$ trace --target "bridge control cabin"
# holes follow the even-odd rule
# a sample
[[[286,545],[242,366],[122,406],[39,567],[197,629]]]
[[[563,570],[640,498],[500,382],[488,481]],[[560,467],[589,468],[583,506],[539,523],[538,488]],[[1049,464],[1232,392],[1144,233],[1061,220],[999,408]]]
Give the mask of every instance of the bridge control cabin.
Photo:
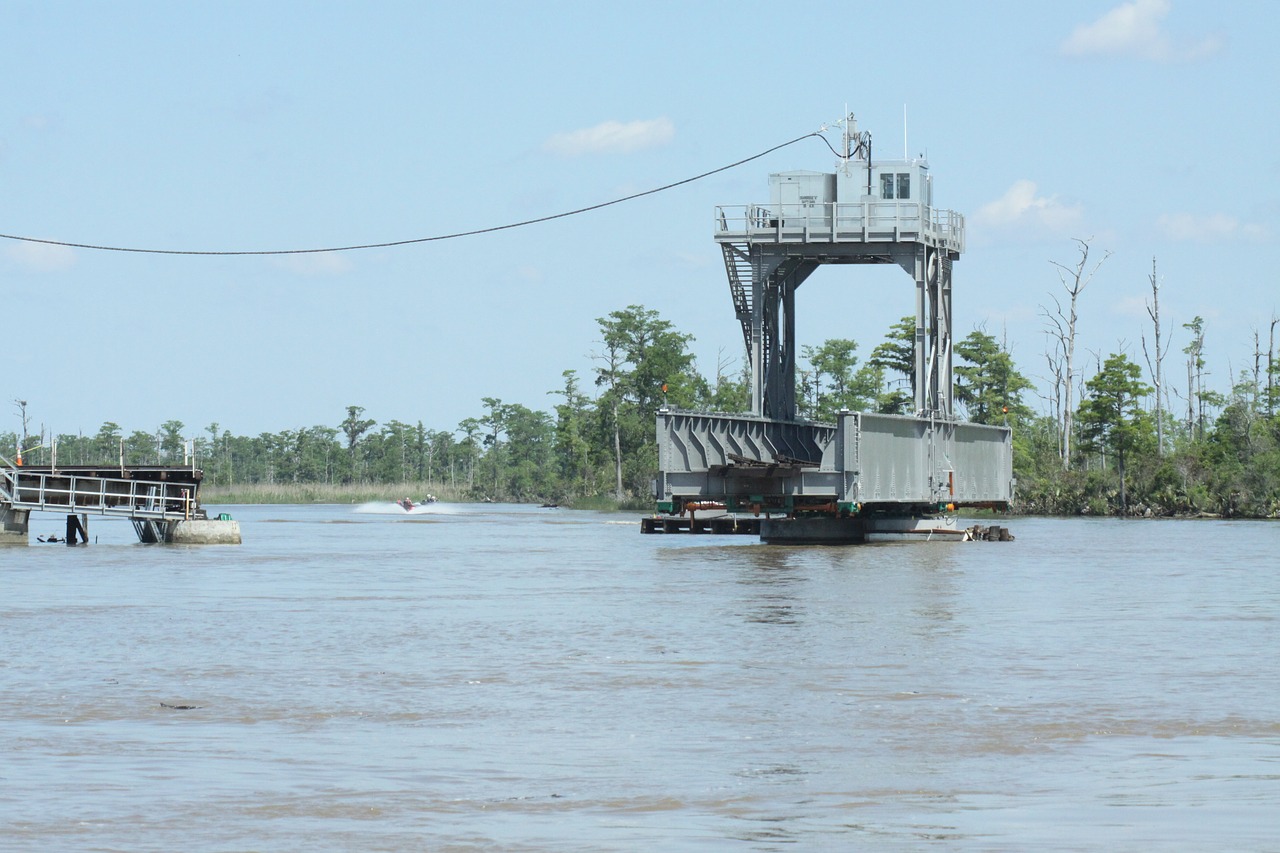
[[[962,423],[954,411],[952,380],[952,266],[964,250],[964,216],[934,206],[934,180],[924,159],[871,160],[871,135],[859,132],[851,115],[844,123],[844,148],[833,172],[789,171],[769,176],[769,202],[716,206],[713,236],[722,249],[730,292],[750,366],[751,411],[740,415],[662,410],[657,419],[660,472],[654,488],[660,512],[678,515],[691,506],[780,515],[779,524],[761,524],[764,541],[862,541],[875,530],[933,529],[925,519],[948,507],[1007,507],[1013,492],[1011,434],[1009,428]],[[810,423],[797,418],[795,291],[820,266],[897,263],[913,280],[916,319],[912,411],[904,415],[844,412],[834,424]],[[826,305],[828,311],[856,311],[858,299],[885,299],[885,294],[860,293],[854,285],[847,305]],[[904,286],[903,303],[908,304],[913,292]]]
[[[927,162],[922,159],[881,161],[857,168],[842,168],[833,173],[798,171],[776,173],[770,176],[770,204],[722,207],[724,231],[748,232],[762,228],[782,228],[784,234],[793,235],[796,229],[808,229],[810,241],[825,237],[837,242],[873,235],[878,239],[930,231],[943,232],[950,238],[948,247],[958,254],[963,251],[963,219],[949,211],[935,220],[933,204],[933,185]],[[749,224],[749,228],[729,229],[731,219],[737,224]],[[727,233],[716,239],[735,239]],[[751,237],[750,233],[741,233],[739,237]]]
[[[769,177],[770,197],[769,204],[721,205],[716,208],[716,240],[721,243],[754,242],[777,243],[830,243],[893,242],[922,239],[950,252],[955,260],[964,249],[964,217],[953,211],[936,209],[933,204],[933,180],[925,159],[880,161],[843,168],[831,173],[808,171],[777,172]]]

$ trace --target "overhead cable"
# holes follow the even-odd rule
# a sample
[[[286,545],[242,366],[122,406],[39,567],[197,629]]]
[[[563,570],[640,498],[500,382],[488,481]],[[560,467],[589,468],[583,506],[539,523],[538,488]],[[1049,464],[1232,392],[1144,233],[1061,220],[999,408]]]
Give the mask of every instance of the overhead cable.
[[[89,250],[149,254],[203,256],[260,256],[328,253],[394,247],[447,240],[508,230],[578,215],[658,193],[693,182],[747,163],[811,137],[825,139],[820,132],[812,132],[775,146],[759,153],[698,175],[651,189],[582,208],[518,222],[485,228],[434,236],[384,242],[321,248],[272,250],[181,250],[114,246],[36,238],[0,233],[0,238],[23,242]]]

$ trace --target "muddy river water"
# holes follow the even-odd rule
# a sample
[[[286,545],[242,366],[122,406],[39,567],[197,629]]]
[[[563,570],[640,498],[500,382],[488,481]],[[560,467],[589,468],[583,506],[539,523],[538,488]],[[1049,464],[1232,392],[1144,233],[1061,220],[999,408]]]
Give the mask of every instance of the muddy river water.
[[[764,546],[747,537],[640,535],[635,517],[512,505],[435,505],[420,513],[358,512],[347,506],[226,507],[243,525],[242,547],[137,546],[128,524],[91,519],[89,547],[32,544],[0,551],[0,850],[615,851],[785,850],[1280,849],[1280,523],[1011,519],[1014,543],[913,543],[817,548]],[[60,517],[33,518],[32,535],[62,530]]]

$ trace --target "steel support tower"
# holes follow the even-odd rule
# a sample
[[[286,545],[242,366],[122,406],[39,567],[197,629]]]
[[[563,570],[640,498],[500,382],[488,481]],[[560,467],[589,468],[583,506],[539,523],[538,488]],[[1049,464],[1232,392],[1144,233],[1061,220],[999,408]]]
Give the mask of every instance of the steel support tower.
[[[916,417],[953,418],[951,286],[952,266],[964,249],[964,219],[959,213],[932,208],[932,177],[924,160],[870,161],[870,134],[858,133],[852,115],[847,119],[843,155],[836,173],[794,172],[771,175],[772,204],[716,207],[716,240],[722,248],[735,310],[742,327],[752,375],[752,413],[788,421],[795,419],[795,291],[819,266],[829,264],[896,264],[914,278],[916,297],[915,364],[913,383]]]

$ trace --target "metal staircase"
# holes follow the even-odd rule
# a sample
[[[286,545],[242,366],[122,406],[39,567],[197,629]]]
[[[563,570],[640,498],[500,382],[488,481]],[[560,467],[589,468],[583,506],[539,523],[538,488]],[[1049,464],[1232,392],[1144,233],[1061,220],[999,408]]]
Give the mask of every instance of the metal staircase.
[[[747,351],[751,350],[753,264],[750,257],[749,244],[745,242],[721,243],[732,298],[736,315],[742,326],[744,341]]]

